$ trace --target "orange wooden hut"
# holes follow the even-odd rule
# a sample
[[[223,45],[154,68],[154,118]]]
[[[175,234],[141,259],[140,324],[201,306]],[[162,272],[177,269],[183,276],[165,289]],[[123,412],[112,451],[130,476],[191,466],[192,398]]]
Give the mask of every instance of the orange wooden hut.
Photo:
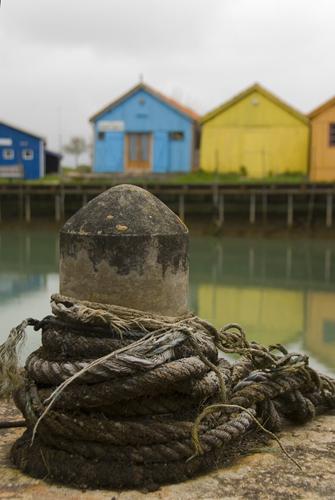
[[[310,169],[310,181],[335,181],[335,96],[309,114],[311,126]]]

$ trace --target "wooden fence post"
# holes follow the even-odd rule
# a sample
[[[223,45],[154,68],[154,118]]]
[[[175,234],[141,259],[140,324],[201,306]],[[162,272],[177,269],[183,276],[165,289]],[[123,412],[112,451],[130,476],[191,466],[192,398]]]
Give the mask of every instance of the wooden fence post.
[[[218,226],[221,228],[224,222],[224,196],[223,194],[219,194],[218,201]]]
[[[288,227],[292,227],[293,223],[293,214],[294,210],[293,201],[293,196],[292,194],[288,194],[287,214],[287,223]]]
[[[61,220],[60,207],[60,196],[59,194],[55,194],[55,221],[58,222]]]
[[[255,193],[251,193],[250,198],[250,203],[249,220],[250,224],[254,224],[256,219],[256,197]]]
[[[31,203],[30,194],[26,194],[25,197],[25,221],[29,223],[31,220]]]
[[[326,227],[328,228],[332,226],[333,206],[333,197],[332,193],[327,193],[326,204]]]
[[[183,221],[184,221],[185,215],[185,207],[184,198],[184,194],[180,194],[179,197],[179,218]]]
[[[262,213],[263,223],[267,221],[267,213],[268,205],[267,194],[265,191],[262,195]]]

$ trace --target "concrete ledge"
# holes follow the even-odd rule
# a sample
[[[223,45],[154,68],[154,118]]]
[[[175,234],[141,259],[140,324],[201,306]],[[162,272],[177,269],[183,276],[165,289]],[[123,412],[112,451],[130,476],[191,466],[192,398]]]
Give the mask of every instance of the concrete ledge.
[[[100,499],[129,500],[145,499],[190,500],[200,499],[204,500],[233,499],[263,500],[270,499],[335,499],[335,412],[318,418],[304,426],[287,428],[280,436],[283,444],[287,449],[302,466],[302,471],[297,468],[283,455],[275,441],[247,456],[242,457],[230,466],[181,484],[165,486],[154,492],[127,491],[122,493],[113,491],[83,491],[50,484],[40,480],[33,479],[23,474],[12,466],[8,459],[8,455],[11,445],[22,433],[23,429],[0,429],[0,499],[26,499],[61,500],[96,500]],[[0,420],[22,417],[12,405],[0,402]]]

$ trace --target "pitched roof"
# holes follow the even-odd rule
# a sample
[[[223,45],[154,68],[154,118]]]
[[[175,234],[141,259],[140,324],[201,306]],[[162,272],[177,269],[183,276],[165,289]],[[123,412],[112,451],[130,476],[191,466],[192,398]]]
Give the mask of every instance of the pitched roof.
[[[49,150],[50,149],[45,149],[45,154],[46,154],[56,157],[60,159],[64,157],[63,156],[61,153]]]
[[[314,118],[320,114],[321,113],[334,106],[335,106],[335,96],[333,97],[322,104],[316,108],[308,114],[309,118]]]
[[[132,88],[127,92],[109,104],[93,115],[90,119],[91,122],[96,120],[100,115],[114,108],[140,90],[143,90],[152,95],[169,106],[172,107],[180,113],[195,121],[198,121],[200,117],[196,112],[173,99],[165,95],[148,85],[141,82]]]
[[[303,114],[291,106],[286,103],[269,91],[259,84],[256,83],[251,86],[216,108],[202,117],[201,122],[202,124],[210,120],[219,114],[225,111],[255,91],[286,111],[298,119],[305,123],[308,123],[308,118]]]
[[[36,138],[44,141],[45,143],[46,141],[47,140],[43,137],[35,133],[22,128],[12,124],[11,123],[0,120],[0,125],[3,125],[18,131],[25,134]]]

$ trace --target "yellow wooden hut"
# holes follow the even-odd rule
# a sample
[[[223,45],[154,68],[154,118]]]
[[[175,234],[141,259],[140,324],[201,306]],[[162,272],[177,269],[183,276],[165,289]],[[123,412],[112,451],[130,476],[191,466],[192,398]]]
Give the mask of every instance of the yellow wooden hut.
[[[266,90],[260,84],[255,84],[222,105],[205,115],[202,119],[202,132],[200,154],[200,166],[202,170],[210,172],[229,173],[243,173],[251,177],[262,177],[292,172],[306,174],[308,169],[309,129],[308,118]]]
[[[311,181],[335,181],[335,97],[334,97],[311,112],[309,116],[311,123],[310,178]]]

